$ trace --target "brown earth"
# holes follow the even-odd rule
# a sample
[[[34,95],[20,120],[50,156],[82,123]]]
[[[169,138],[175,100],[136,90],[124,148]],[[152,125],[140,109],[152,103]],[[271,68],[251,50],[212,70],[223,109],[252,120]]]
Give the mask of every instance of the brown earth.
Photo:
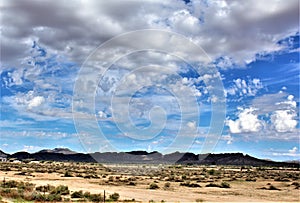
[[[80,190],[92,193],[103,193],[104,189],[107,196],[115,192],[120,193],[120,201],[134,199],[135,201],[148,202],[152,200],[156,202],[161,202],[162,200],[166,202],[243,202],[300,202],[300,190],[295,185],[299,184],[299,171],[292,169],[265,169],[261,172],[256,172],[258,169],[253,168],[242,171],[235,167],[219,168],[221,167],[209,168],[202,166],[185,167],[179,166],[160,166],[112,165],[104,167],[95,165],[91,166],[80,164],[79,168],[74,167],[74,165],[67,163],[60,163],[61,169],[56,168],[57,171],[49,173],[45,171],[37,172],[33,168],[44,168],[49,170],[54,163],[44,164],[35,164],[32,168],[24,164],[11,164],[9,170],[1,165],[0,176],[0,182],[5,178],[5,181],[13,180],[33,183],[36,187],[49,184],[54,186],[63,185],[67,185],[71,193]],[[98,174],[98,177],[90,178],[76,177],[76,169],[83,174],[92,173],[94,168],[94,174]],[[206,187],[209,183],[220,184],[225,181],[230,184],[230,188]],[[190,187],[179,185],[186,182],[189,183],[196,183],[202,187]],[[69,166],[73,177],[62,177]],[[157,189],[149,189],[149,185],[154,182],[160,187]],[[269,190],[270,184],[279,190]],[[220,174],[204,175],[203,174],[216,172]],[[9,202],[13,200],[3,198],[3,201]],[[165,187],[166,182],[170,183],[170,187]],[[142,169],[146,171],[145,174],[141,174]],[[17,174],[21,172],[29,172],[26,174]],[[128,185],[133,181],[135,185]],[[175,179],[170,178],[169,176],[175,177]],[[198,172],[202,171],[202,175]],[[249,180],[246,182],[247,176]]]

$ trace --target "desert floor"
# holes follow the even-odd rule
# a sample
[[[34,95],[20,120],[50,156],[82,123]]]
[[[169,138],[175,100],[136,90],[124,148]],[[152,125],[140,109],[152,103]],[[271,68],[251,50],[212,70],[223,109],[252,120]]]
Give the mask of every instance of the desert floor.
[[[103,193],[104,189],[107,195],[117,192],[120,196],[119,201],[125,201],[134,200],[136,202],[147,202],[151,201],[158,202],[258,202],[300,202],[299,177],[299,169],[289,169],[259,168],[249,167],[242,170],[238,167],[202,166],[173,166],[161,165],[157,166],[151,165],[109,165],[74,163],[45,162],[43,163],[26,164],[20,163],[1,163],[0,178],[0,182],[12,180],[34,183],[35,187],[49,184],[54,186],[63,185],[68,186],[70,193],[81,190],[93,193]],[[158,185],[158,189],[150,189],[150,183]],[[14,200],[3,197],[2,202],[13,202]],[[222,182],[226,182],[229,188],[222,188]],[[212,187],[206,187],[212,183],[216,184]],[[69,194],[68,199],[72,200]]]

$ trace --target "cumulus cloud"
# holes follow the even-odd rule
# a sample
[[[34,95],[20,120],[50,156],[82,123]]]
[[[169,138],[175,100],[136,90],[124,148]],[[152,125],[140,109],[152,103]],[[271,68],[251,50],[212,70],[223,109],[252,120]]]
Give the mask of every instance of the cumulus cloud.
[[[228,119],[227,124],[231,133],[244,133],[257,132],[263,127],[262,123],[263,122],[258,119],[258,115],[255,113],[255,109],[251,108],[247,108],[245,109],[241,109],[241,112],[239,112],[238,117],[236,120],[229,120]]]
[[[294,95],[289,95],[283,92],[281,92],[274,94],[264,95],[260,97],[255,98],[252,102],[253,106],[258,109],[258,112],[262,115],[268,116],[270,117],[271,125],[269,128],[273,128],[277,133],[291,132],[295,131],[298,123],[297,114],[298,110],[296,101],[294,101]]]
[[[297,104],[294,100],[294,95],[289,95],[283,92],[280,92],[275,94],[268,94],[257,97],[253,99],[250,107],[246,108],[238,108],[239,111],[236,119],[228,119],[226,123],[231,133],[242,134],[250,132],[255,133],[259,132],[263,132],[264,138],[284,140],[297,139],[297,134],[299,133],[299,129],[297,129],[298,121],[298,113]]]
[[[298,121],[297,123],[296,117],[296,113],[290,110],[277,110],[279,111],[275,111],[271,116],[271,121],[277,132],[282,132],[280,133],[287,132],[292,132],[296,128]]]

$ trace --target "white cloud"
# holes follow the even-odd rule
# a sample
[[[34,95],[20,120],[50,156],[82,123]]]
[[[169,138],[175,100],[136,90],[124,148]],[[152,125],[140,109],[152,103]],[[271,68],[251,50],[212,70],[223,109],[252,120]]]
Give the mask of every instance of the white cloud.
[[[107,114],[103,111],[98,111],[98,115],[100,119],[104,119],[107,118]]]
[[[235,120],[229,120],[228,119],[227,124],[231,133],[245,133],[258,132],[263,127],[262,120],[261,122],[258,118],[258,116],[255,112],[255,109],[251,108],[245,108],[247,109],[242,109],[240,113],[238,114],[238,118]]]
[[[297,104],[294,100],[294,95],[289,95],[283,92],[280,92],[275,94],[266,94],[262,96],[253,99],[250,107],[242,109],[243,108],[238,108],[239,112],[236,119],[228,119],[226,123],[231,133],[245,135],[249,132],[253,133],[252,135],[259,139],[288,140],[299,140],[299,135],[300,129],[297,128],[298,122],[298,113]]]
[[[264,115],[270,118],[271,124],[270,122],[269,130],[272,130],[272,128],[279,133],[291,132],[295,131],[298,123],[297,116],[298,109],[297,108],[297,104],[294,100],[294,95],[288,95],[284,92],[280,92],[276,94],[270,94],[255,98],[252,102],[252,106],[257,109],[257,111],[260,115]]]
[[[233,80],[233,84],[228,88],[225,91],[226,95],[231,96],[240,96],[238,97],[247,96],[255,96],[261,88],[262,89],[263,89],[263,85],[261,81],[257,78],[245,80],[240,78],[236,78],[238,79]]]
[[[21,131],[4,131],[3,129],[2,134],[2,138],[5,139],[13,138],[16,139],[21,139],[24,137],[34,137],[32,138],[44,137],[56,139],[60,139],[68,137],[74,138],[78,135],[74,133],[61,132],[49,131],[25,131],[27,130]]]
[[[279,111],[275,111],[271,116],[271,121],[276,131],[279,132],[283,133],[284,132],[290,132],[294,131],[296,127],[298,122],[297,121],[295,118],[296,118],[296,113],[290,110],[277,110]]]
[[[299,151],[297,147],[292,147],[294,148],[287,150],[289,151],[280,150],[276,150],[278,151],[270,150],[273,151],[272,154],[274,156],[281,156],[294,157],[292,158],[298,157],[296,158],[300,159],[300,153],[297,151]]]
[[[232,136],[230,135],[223,135],[221,138],[221,139],[226,141],[227,144],[232,144],[233,140],[234,140]]]
[[[33,98],[28,102],[28,108],[31,109],[34,107],[38,107],[39,106],[45,101],[44,97],[40,96],[37,96]]]
[[[194,121],[189,121],[188,123],[187,121],[187,126],[191,129],[196,129],[196,122]]]
[[[37,146],[28,145],[24,145],[22,150],[20,151],[30,152],[28,153],[33,153],[39,151],[43,149],[43,147]]]
[[[290,154],[295,154],[298,150],[298,148],[296,147],[291,148],[293,149],[288,150]]]

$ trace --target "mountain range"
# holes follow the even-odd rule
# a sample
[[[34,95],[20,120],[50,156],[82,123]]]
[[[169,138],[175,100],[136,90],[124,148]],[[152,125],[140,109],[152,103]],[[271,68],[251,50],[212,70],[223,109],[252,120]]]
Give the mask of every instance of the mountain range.
[[[156,151],[151,152],[149,153],[145,151],[117,152],[108,152],[82,153],[78,153],[67,148],[56,148],[54,149],[45,149],[35,153],[19,152],[12,154],[8,154],[0,150],[0,156],[5,156],[9,159],[27,160],[48,161],[87,162],[112,163],[127,164],[131,163],[162,164],[194,164],[213,165],[217,165],[258,166],[294,167],[299,168],[299,162],[279,162],[268,160],[259,159],[242,153],[233,153],[211,154],[196,154],[188,152],[184,153],[180,152],[176,152],[164,155]]]

